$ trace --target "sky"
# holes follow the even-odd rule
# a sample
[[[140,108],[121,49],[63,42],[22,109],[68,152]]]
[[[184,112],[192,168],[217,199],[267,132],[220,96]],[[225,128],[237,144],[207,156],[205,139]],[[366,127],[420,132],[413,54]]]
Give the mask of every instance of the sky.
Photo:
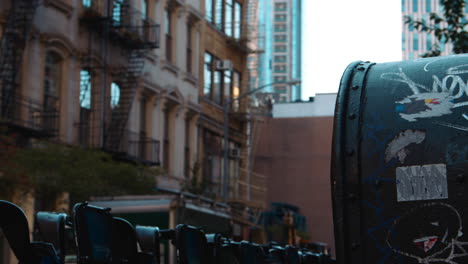
[[[338,93],[340,79],[348,64],[358,60],[376,62],[400,61],[402,57],[401,44],[402,17],[400,0],[303,0],[303,46],[302,97],[306,100],[317,93]]]

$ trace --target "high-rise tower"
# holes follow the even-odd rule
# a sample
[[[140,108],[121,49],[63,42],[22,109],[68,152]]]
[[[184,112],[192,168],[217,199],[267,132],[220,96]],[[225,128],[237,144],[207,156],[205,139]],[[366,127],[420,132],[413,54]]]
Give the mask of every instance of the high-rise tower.
[[[302,16],[301,14],[302,0],[259,0],[259,19],[264,26],[265,34],[265,38],[264,52],[258,55],[258,84],[263,85],[275,82],[289,81],[295,79],[301,79],[301,57],[302,53],[301,42]],[[284,102],[294,101],[301,98],[301,85],[290,86],[281,84],[276,84],[265,90],[273,94],[275,101]]]

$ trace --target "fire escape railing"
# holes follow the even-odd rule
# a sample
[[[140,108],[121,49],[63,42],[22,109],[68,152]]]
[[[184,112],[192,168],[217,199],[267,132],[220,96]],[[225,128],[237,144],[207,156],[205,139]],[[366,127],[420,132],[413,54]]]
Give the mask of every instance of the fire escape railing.
[[[53,96],[46,99],[47,104],[34,100],[28,97],[23,97],[16,95],[9,98],[9,102],[12,106],[9,110],[7,115],[2,115],[2,121],[6,122],[11,125],[39,133],[44,136],[50,136],[57,135],[58,129],[58,110],[55,106],[59,100]]]
[[[120,149],[117,151],[126,155],[128,159],[141,163],[151,165],[159,165],[160,161],[160,155],[159,157],[160,149],[160,142],[157,140],[147,136],[143,133],[139,133],[127,130],[125,130],[122,138],[122,142],[120,145]]]

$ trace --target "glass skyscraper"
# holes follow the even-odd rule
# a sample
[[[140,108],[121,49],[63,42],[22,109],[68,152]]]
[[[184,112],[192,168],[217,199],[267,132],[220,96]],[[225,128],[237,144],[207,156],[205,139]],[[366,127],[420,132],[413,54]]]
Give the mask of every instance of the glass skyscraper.
[[[250,80],[258,86],[276,83],[270,87],[266,88],[265,92],[272,94],[276,102],[291,102],[301,98],[301,85],[290,86],[280,83],[301,78],[301,58],[302,52],[301,41],[302,19],[301,10],[302,4],[302,0],[259,0],[258,13],[258,21],[260,28],[265,32],[261,32],[264,37],[264,52],[254,55],[258,57],[258,67],[256,76],[257,80]]]

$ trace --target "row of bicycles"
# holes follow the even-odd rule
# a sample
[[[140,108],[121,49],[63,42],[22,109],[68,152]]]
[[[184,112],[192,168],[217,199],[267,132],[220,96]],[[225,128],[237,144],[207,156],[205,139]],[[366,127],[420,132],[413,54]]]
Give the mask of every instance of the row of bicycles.
[[[109,208],[102,208],[83,203],[76,204],[73,209],[73,217],[63,213],[41,212],[36,213],[35,228],[35,239],[31,242],[28,221],[22,209],[13,203],[6,201],[0,201],[0,227],[13,252],[21,264],[64,264],[71,247],[76,252],[76,264],[159,264],[161,259],[160,244],[167,240],[175,246],[178,264],[211,264],[218,263],[261,264],[266,263],[289,264],[326,264],[335,262],[327,255],[271,243],[261,245],[245,241],[237,242],[220,234],[205,234],[201,228],[181,224],[172,229],[161,229],[151,226],[134,226],[124,219],[112,216]],[[72,240],[67,231],[71,230]]]

